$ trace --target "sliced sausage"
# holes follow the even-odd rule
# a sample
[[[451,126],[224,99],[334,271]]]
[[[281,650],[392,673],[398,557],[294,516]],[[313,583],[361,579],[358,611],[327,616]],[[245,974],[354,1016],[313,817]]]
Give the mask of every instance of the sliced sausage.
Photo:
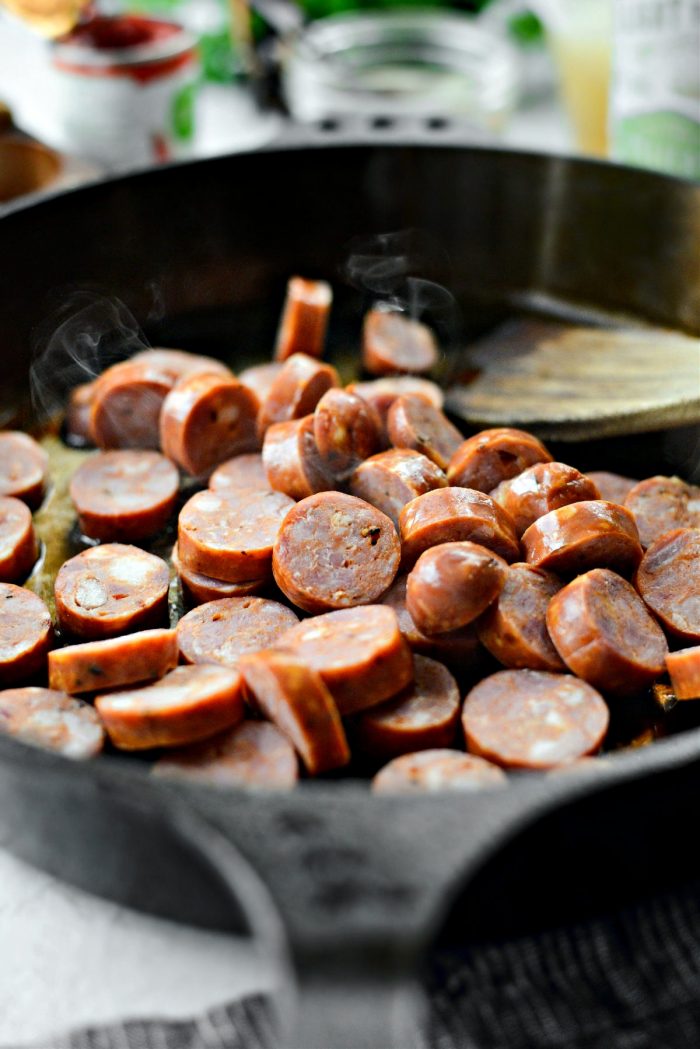
[[[313,614],[374,602],[387,590],[397,573],[400,557],[400,544],[395,528],[388,517],[362,500],[339,492],[323,492],[305,499],[293,506],[283,521],[274,545],[272,563],[274,578],[281,590],[296,605]]]
[[[700,527],[700,487],[689,485],[677,477],[657,476],[641,481],[630,490],[625,498],[624,505],[633,515],[637,525],[642,546],[646,548],[667,532],[681,528]]]
[[[163,402],[160,417],[160,444],[164,454],[189,474],[196,477],[208,475],[213,468],[232,456],[257,450],[259,446],[256,427],[259,403],[255,394],[235,378],[206,373],[196,373],[181,380],[168,394]]]
[[[359,396],[347,390],[333,388],[326,392],[317,404],[314,414],[314,434],[316,447],[326,470],[335,478],[342,481],[347,479],[359,463],[379,451],[381,425],[373,408]]]
[[[186,569],[229,582],[256,580],[270,575],[272,548],[283,520],[294,503],[282,492],[249,490],[225,496],[219,492],[205,491],[196,493],[185,505],[179,515],[178,528],[178,552],[180,561]]]
[[[578,574],[597,567],[610,568],[624,575],[631,573],[641,561],[642,551],[634,518],[630,512],[617,504],[599,500],[593,500],[571,504],[549,512],[536,520],[523,534],[522,541],[526,562],[563,575]]]
[[[635,585],[644,601],[667,631],[689,644],[700,642],[700,529],[679,529],[665,534],[653,543],[645,553],[635,577]]]
[[[388,413],[387,422],[388,435],[394,447],[412,449],[424,455],[435,463],[442,471],[446,470],[453,455],[463,441],[463,436],[459,431],[447,418],[441,410],[420,394],[405,394],[394,401]]]
[[[450,485],[476,489],[485,492],[492,492],[502,481],[510,479],[538,462],[550,462],[553,458],[544,445],[531,434],[521,430],[510,428],[496,428],[481,431],[464,441],[454,453],[448,467],[448,480]]]
[[[392,405],[398,397],[408,394],[419,394],[429,401],[435,408],[440,409],[444,408],[444,394],[441,388],[435,383],[424,378],[408,375],[395,375],[368,381],[354,383],[347,386],[347,390],[360,396],[375,408],[382,422],[386,424],[388,413]]]
[[[349,486],[351,493],[376,507],[392,519],[397,528],[401,511],[406,504],[429,491],[447,486],[446,476],[435,463],[420,453],[409,449],[391,449],[374,455],[359,465],[350,478]]]
[[[33,592],[10,583],[0,583],[0,685],[4,686],[26,681],[45,669],[49,650],[54,640],[50,614],[44,602]]]
[[[24,579],[28,575],[38,556],[38,548],[34,530],[31,512],[25,503],[13,497],[0,496],[0,582],[14,583]]]
[[[90,382],[80,384],[72,389],[69,395],[65,419],[65,432],[68,443],[79,447],[83,447],[90,443],[90,416],[94,394],[95,382]]]
[[[585,682],[571,675],[522,669],[500,671],[482,680],[466,696],[462,719],[468,750],[507,768],[546,769],[572,762],[597,750],[607,731],[609,720],[608,708],[599,693]]]
[[[181,380],[191,374],[205,372],[219,374],[225,376],[231,376],[232,372],[226,364],[216,358],[181,350],[166,348],[149,348],[133,355],[130,359],[130,363],[144,364],[159,371],[172,387]]]
[[[71,697],[60,691],[38,687],[25,687],[0,691],[0,732],[31,745],[55,751],[66,757],[74,759],[88,759],[97,755],[102,749],[104,741],[104,732],[99,715],[89,704]]]
[[[280,321],[275,348],[275,360],[284,361],[295,353],[303,353],[316,358],[322,358],[332,300],[332,288],[327,282],[320,280],[311,280],[296,276],[288,280],[285,304]]]
[[[100,540],[130,542],[139,541],[152,537],[164,529],[174,509],[179,486],[178,471],[166,457],[154,451],[134,450],[116,450],[97,453],[84,461],[74,473],[70,483],[70,494],[78,515],[79,527],[84,535]]]
[[[350,759],[350,752],[338,710],[331,694],[318,672],[306,664],[294,651],[269,650],[243,656],[240,662],[240,667],[246,686],[261,711],[291,742],[299,754],[308,772],[313,775],[346,765]]]
[[[89,425],[90,440],[101,449],[133,448],[142,449],[159,449],[159,418],[163,401],[174,384],[173,377],[158,367],[144,361],[127,361],[111,366],[96,380],[92,402]]]
[[[420,656],[414,656],[414,682],[396,698],[364,712],[358,716],[354,728],[354,737],[360,749],[369,755],[387,760],[400,755],[428,749],[450,747],[454,743],[460,714],[461,699],[457,683],[452,675],[440,662]]]
[[[502,664],[513,669],[527,668],[554,672],[565,670],[565,665],[550,638],[546,623],[546,612],[551,599],[564,585],[555,575],[527,564],[517,563],[509,566],[503,588],[495,601],[486,611],[475,626],[482,645]]]
[[[695,699],[700,698],[700,645],[667,654],[666,663],[675,695],[678,700]]]
[[[288,358],[271,384],[269,391],[261,406],[258,421],[258,430],[261,438],[271,424],[304,417],[312,413],[320,399],[327,390],[340,385],[338,375],[334,368],[302,353],[296,353]]]
[[[471,625],[442,634],[426,635],[417,627],[406,606],[406,597],[407,575],[398,576],[380,602],[393,609],[397,616],[401,632],[413,651],[440,661],[459,674],[467,673],[478,667],[482,659],[483,653],[475,628]]]
[[[334,489],[336,483],[324,466],[316,445],[314,433],[314,416],[310,415],[303,418],[270,425],[265,434],[262,454],[268,481],[268,487],[284,493],[292,499],[299,500],[318,492]]]
[[[254,597],[235,597],[206,603],[194,609],[181,618],[177,626],[177,637],[181,655],[186,663],[216,663],[235,667],[243,655],[273,646],[284,633],[298,622],[298,618],[293,611],[276,601]]]
[[[588,471],[587,475],[599,490],[599,497],[607,501],[623,504],[628,493],[639,481],[618,474],[606,471]]]
[[[403,507],[399,517],[403,562],[409,568],[426,549],[443,543],[468,540],[486,547],[510,562],[518,559],[520,550],[513,524],[506,512],[487,495],[475,490],[449,487],[432,491],[418,497]]]
[[[57,575],[55,585],[56,611],[61,628],[71,634],[88,639],[101,639],[144,628],[160,626],[166,617],[169,576],[168,565],[161,559],[134,546],[118,544],[105,544],[84,551],[64,563]]]
[[[111,741],[117,748],[131,751],[183,745],[206,739],[238,724],[244,717],[244,698],[242,677],[237,669],[216,665],[197,665],[176,668],[159,680],[143,687],[97,696],[95,703]]]
[[[281,636],[278,645],[295,650],[301,660],[318,671],[330,690],[341,714],[346,715],[378,704],[397,694],[413,681],[413,659],[409,648],[400,632],[397,617],[390,608],[378,604],[359,608],[342,610],[304,620]]]
[[[562,506],[586,500],[597,500],[601,496],[593,481],[573,467],[557,462],[544,462],[530,467],[513,478],[501,482],[491,493],[492,498],[508,513],[515,525],[518,536],[522,536],[528,527],[545,514]]]
[[[362,364],[366,371],[373,375],[381,376],[408,373],[418,374],[430,371],[438,363],[439,353],[435,337],[427,326],[390,307],[381,305],[370,310],[364,318],[362,340]]]
[[[448,749],[435,749],[401,756],[393,760],[377,773],[372,782],[372,790],[376,793],[400,793],[456,791],[476,791],[507,786],[507,778],[501,769],[480,757]]]
[[[48,472],[48,457],[43,448],[27,434],[17,431],[0,431],[0,496],[12,496],[25,502],[30,508],[35,509],[39,506],[44,494]]]
[[[210,740],[173,750],[154,764],[151,771],[158,777],[181,779],[223,788],[243,787],[267,790],[287,790],[293,788],[298,778],[298,763],[294,749],[287,739],[275,726],[268,722],[246,720],[235,727]]]
[[[263,404],[275,379],[276,379],[283,367],[283,362],[268,362],[252,366],[241,371],[238,375],[239,380],[256,394],[259,404]]]
[[[211,490],[227,494],[249,488],[266,490],[270,488],[261,453],[250,453],[236,456],[224,462],[215,469],[209,479],[208,485]]]
[[[160,678],[177,666],[179,654],[176,631],[167,629],[154,629],[116,638],[64,647],[49,653],[48,667],[50,687],[71,694],[101,691]]]
[[[183,595],[189,604],[196,605],[225,598],[240,597],[256,594],[268,584],[268,576],[260,579],[240,582],[225,582],[190,570],[184,567],[179,560],[177,542],[171,552],[171,560],[180,580]]]
[[[595,569],[579,576],[557,593],[550,602],[546,615],[549,633],[560,655],[571,671],[595,687],[612,695],[630,695],[647,687],[663,673],[668,647],[663,633],[630,583],[608,569]]]
[[[406,603],[410,615],[421,631],[430,635],[452,631],[471,623],[497,598],[505,583],[508,567],[506,561],[490,550],[471,541],[442,543],[425,551],[418,559],[407,580]]]

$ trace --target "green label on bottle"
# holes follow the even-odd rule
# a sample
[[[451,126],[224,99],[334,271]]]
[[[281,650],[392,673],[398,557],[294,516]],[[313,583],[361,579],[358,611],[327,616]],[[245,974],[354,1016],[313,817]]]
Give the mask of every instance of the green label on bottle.
[[[616,159],[652,169],[662,170],[688,179],[700,179],[700,123],[679,113],[669,112],[656,112],[648,114],[627,115],[619,119],[614,127],[613,151]]]
[[[195,84],[189,83],[182,87],[174,96],[172,102],[172,126],[174,137],[181,142],[190,141],[194,134],[194,120]]]

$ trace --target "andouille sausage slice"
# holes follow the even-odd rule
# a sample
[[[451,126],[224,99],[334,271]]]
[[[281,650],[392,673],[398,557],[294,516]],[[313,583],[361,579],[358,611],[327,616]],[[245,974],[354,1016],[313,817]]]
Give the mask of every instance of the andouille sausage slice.
[[[283,520],[294,503],[289,497],[280,492],[249,489],[226,496],[219,492],[201,491],[191,497],[180,512],[178,523],[178,555],[183,566],[188,570],[230,582],[253,581],[270,575],[272,549]]]
[[[269,581],[268,577],[240,582],[225,582],[185,568],[179,561],[177,542],[173,548],[171,555],[171,561],[178,575],[184,598],[190,605],[197,605],[225,598],[242,597],[255,594],[262,590]]]
[[[387,428],[388,412],[397,398],[405,394],[420,394],[439,410],[444,407],[444,395],[442,389],[435,383],[430,380],[416,376],[404,375],[396,375],[363,382],[353,383],[347,386],[346,390],[362,397],[374,412],[380,437],[380,449],[388,447],[390,443]]]
[[[218,359],[203,355],[175,349],[158,347],[142,350],[132,356],[130,362],[140,364],[144,364],[159,371],[168,382],[172,386],[190,374],[201,372],[214,373],[229,377],[232,373],[226,364]]]
[[[455,487],[448,487],[423,494],[407,504],[401,511],[399,518],[403,563],[409,568],[426,549],[443,543],[468,540],[488,548],[508,562],[518,560],[520,550],[513,524],[508,514],[486,494],[475,490]]]
[[[420,630],[427,634],[438,634],[457,629],[471,623],[497,598],[505,583],[508,567],[506,562],[491,550],[472,542],[462,541],[440,544],[423,552],[408,576],[406,594],[407,609]]]
[[[638,529],[642,546],[646,548],[667,532],[681,528],[700,527],[700,488],[686,483],[677,477],[654,476],[641,481],[630,490],[625,498],[624,505],[634,516]]]
[[[462,434],[447,418],[443,412],[420,394],[405,394],[394,401],[388,413],[387,422],[388,435],[394,447],[412,449],[424,455],[434,462],[441,470],[445,471],[453,455],[464,439]]]
[[[261,453],[249,453],[235,456],[222,463],[214,470],[209,479],[208,485],[211,490],[228,494],[249,488],[265,490],[270,488]]]
[[[313,669],[293,651],[281,649],[262,651],[241,657],[240,668],[247,689],[253,696],[258,708],[291,742],[299,754],[308,772],[313,775],[346,765],[350,759],[350,752],[341,719],[332,695],[318,672]]]
[[[65,562],[57,574],[55,585],[56,612],[61,629],[76,636],[95,640],[162,625],[167,615],[167,598],[169,579],[168,565],[161,559],[134,546],[113,543],[101,545],[84,551]]]
[[[270,722],[246,720],[235,727],[210,740],[173,750],[154,764],[152,774],[159,777],[187,780],[223,788],[235,788],[242,787],[265,790],[288,790],[293,788],[298,778],[298,761],[293,747],[284,735]]]
[[[646,604],[668,632],[688,644],[700,642],[700,529],[680,529],[667,533],[651,544],[644,555],[635,577],[635,586]]]
[[[258,398],[250,389],[235,378],[208,373],[196,373],[182,379],[168,394],[163,402],[160,415],[160,445],[165,455],[193,477],[207,476],[214,467],[234,455],[257,450],[259,446],[256,427],[259,408]]]
[[[14,583],[23,579],[28,575],[38,556],[38,548],[33,526],[32,516],[27,504],[13,497],[0,496],[0,582]]]
[[[316,358],[322,358],[332,299],[332,290],[330,285],[322,280],[311,280],[296,276],[288,281],[285,303],[281,317],[275,347],[275,360],[284,361],[295,353],[303,353]]]
[[[49,687],[71,694],[95,692],[158,679],[177,666],[179,655],[176,631],[167,629],[154,629],[107,640],[90,642],[53,650],[48,654]]]
[[[599,497],[607,501],[623,504],[628,493],[638,484],[637,480],[615,473],[607,471],[588,471],[587,476],[596,486],[600,494]]]
[[[430,371],[438,363],[439,353],[434,334],[427,326],[386,305],[380,305],[368,311],[364,319],[362,338],[362,364],[366,371],[373,375],[381,376],[408,373],[418,374]]]
[[[361,462],[379,451],[381,438],[380,434],[381,424],[374,409],[358,395],[347,390],[332,388],[325,393],[316,406],[313,419],[315,444],[325,468],[331,476],[341,481],[346,480],[357,466]]]
[[[448,480],[451,485],[491,492],[503,481],[512,478],[537,462],[550,462],[553,458],[544,445],[530,433],[512,428],[495,428],[481,431],[463,442],[454,453],[448,467]]]
[[[11,685],[28,680],[45,669],[48,652],[53,642],[53,633],[50,613],[43,601],[33,592],[10,583],[0,583],[0,686]]]
[[[338,492],[323,492],[302,500],[290,509],[280,527],[273,551],[272,565],[274,578],[281,590],[296,605],[313,614],[375,602],[388,588],[397,573],[400,559],[400,544],[394,525],[388,517],[361,499]]]
[[[449,747],[454,743],[461,709],[461,699],[457,683],[451,673],[440,662],[420,656],[414,656],[414,682],[396,698],[360,714],[353,727],[354,737],[358,747],[366,754],[387,760],[399,755],[429,749]]]
[[[507,787],[507,777],[499,767],[477,756],[450,749],[434,749],[404,755],[394,759],[376,774],[372,782],[372,790],[376,793],[402,793],[456,791],[475,791]]]
[[[177,635],[180,653],[186,663],[217,663],[229,666],[236,666],[243,655],[273,646],[288,629],[298,623],[298,618],[293,611],[276,601],[255,597],[235,597],[208,602],[194,609],[181,618],[177,625]]]
[[[43,448],[30,436],[18,431],[0,431],[0,496],[12,496],[21,500],[34,510],[38,507],[44,495],[48,472],[48,457]]]
[[[663,673],[668,647],[663,633],[630,583],[608,569],[595,569],[579,576],[557,593],[550,602],[545,616],[549,633],[560,655],[571,671],[598,689],[613,695],[631,695],[647,687]]]
[[[349,486],[352,494],[375,506],[389,517],[397,527],[401,511],[406,504],[429,491],[447,486],[447,480],[443,471],[433,462],[421,453],[408,449],[391,449],[372,456],[359,465],[350,478]]]
[[[564,585],[555,575],[522,562],[509,566],[503,588],[494,602],[483,614],[476,625],[477,634],[484,647],[504,666],[514,669],[526,668],[554,672],[565,670],[565,665],[554,646],[547,629],[546,612],[551,599]]]
[[[262,438],[269,425],[303,417],[312,413],[320,399],[327,390],[340,385],[338,374],[334,368],[302,353],[294,353],[284,364],[272,383],[265,399],[261,405],[258,421],[258,432]]]
[[[317,670],[330,690],[342,716],[379,704],[397,694],[412,682],[414,671],[413,659],[410,649],[400,632],[397,618],[392,609],[381,605],[370,605],[359,608],[345,609],[304,620],[285,633],[278,641],[279,646],[295,650],[302,661]]]
[[[239,380],[256,394],[259,404],[263,404],[275,379],[276,379],[283,367],[283,363],[271,361],[244,369],[238,375]]]
[[[515,525],[518,536],[522,536],[528,527],[545,514],[562,506],[586,500],[597,500],[601,496],[593,481],[573,467],[557,462],[536,463],[513,478],[502,482],[489,494],[509,514]]]
[[[77,385],[70,392],[66,409],[65,422],[65,432],[68,443],[80,447],[90,444],[90,416],[94,394],[95,382],[91,381]]]
[[[700,698],[700,645],[667,654],[666,663],[675,695],[678,700],[695,699]]]
[[[184,745],[206,739],[243,721],[244,709],[243,679],[237,669],[215,665],[197,665],[176,668],[159,680],[143,687],[96,696],[95,703],[111,741],[118,749],[137,750]]]
[[[74,759],[88,759],[97,755],[102,749],[104,742],[104,732],[99,715],[91,706],[60,691],[38,687],[24,687],[0,691],[0,732],[28,744],[55,751],[66,757]]]
[[[303,418],[270,425],[265,434],[262,455],[268,481],[268,487],[284,493],[292,499],[299,500],[318,492],[334,489],[337,483],[326,470],[317,449],[314,433],[314,416],[310,415]]]
[[[631,512],[617,504],[599,500],[592,500],[574,503],[549,512],[536,520],[523,534],[522,541],[526,562],[563,575],[578,574],[597,567],[610,568],[623,575],[630,574],[639,564],[642,554],[637,528]]]
[[[571,762],[596,751],[604,738],[609,722],[608,708],[599,693],[587,683],[571,675],[522,669],[500,671],[482,680],[467,695],[462,714],[462,719],[468,750],[507,768],[546,769]]]
[[[146,449],[159,449],[159,418],[163,402],[174,383],[173,377],[155,364],[139,360],[124,362],[111,366],[96,380],[92,401],[89,425],[89,435],[92,442],[101,449],[129,448]]]
[[[165,456],[153,451],[124,449],[96,453],[84,461],[74,473],[70,483],[70,494],[77,511],[79,527],[84,535],[105,541],[126,542],[141,541],[157,534],[164,529],[174,509],[179,485],[178,471]]]

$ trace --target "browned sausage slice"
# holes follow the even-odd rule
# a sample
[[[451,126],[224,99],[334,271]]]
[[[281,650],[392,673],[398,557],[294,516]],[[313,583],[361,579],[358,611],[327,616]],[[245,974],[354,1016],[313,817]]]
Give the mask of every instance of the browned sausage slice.
[[[167,629],[154,629],[116,638],[64,647],[48,653],[49,687],[71,694],[101,691],[160,678],[177,666],[179,653],[176,631]]]
[[[340,385],[338,375],[334,368],[302,353],[296,353],[289,357],[273,381],[266,397],[261,406],[258,421],[258,432],[262,438],[269,425],[303,417],[313,412],[318,402],[327,390]]]
[[[475,490],[449,487],[432,491],[418,497],[404,507],[400,513],[399,522],[402,545],[402,558],[407,567],[412,565],[424,550],[442,543],[468,540],[486,547],[510,562],[518,559],[520,551],[513,524],[506,512],[487,495]]]
[[[552,574],[524,563],[516,563],[509,567],[503,588],[497,599],[483,615],[476,626],[480,641],[496,659],[507,667],[515,669],[527,668],[554,672],[565,670],[565,665],[553,644],[546,626],[546,614],[550,599],[562,588],[562,582]]]
[[[182,617],[177,626],[178,643],[182,657],[187,663],[217,663],[235,667],[243,655],[273,646],[284,633],[298,622],[298,618],[293,611],[276,601],[255,597],[235,597],[213,601],[199,606]]]
[[[598,567],[610,568],[622,574],[630,574],[641,561],[642,551],[634,518],[630,512],[617,504],[599,500],[574,503],[549,512],[535,521],[523,534],[522,541],[526,562],[564,575],[577,574]]]
[[[444,395],[442,389],[435,383],[427,379],[408,375],[396,375],[348,385],[346,390],[361,397],[375,413],[380,437],[380,449],[386,448],[390,444],[387,429],[388,412],[397,398],[405,394],[420,394],[439,410],[444,407]]]
[[[268,584],[268,576],[261,579],[238,582],[225,582],[185,568],[180,561],[176,542],[171,554],[171,561],[178,575],[184,597],[189,604],[196,605],[225,598],[250,596],[257,593]]]
[[[155,776],[187,780],[223,788],[243,787],[266,790],[287,790],[293,788],[298,778],[298,763],[294,749],[283,734],[269,722],[246,720],[234,728],[212,739],[177,750],[173,750],[154,764],[152,771]]]
[[[238,376],[239,380],[256,394],[259,404],[263,404],[275,379],[276,379],[283,367],[282,362],[269,362],[252,366],[241,371]]]
[[[624,504],[634,517],[638,528],[641,542],[645,548],[667,532],[681,528],[700,527],[700,487],[689,485],[677,477],[656,476],[639,482],[627,494]]]
[[[700,698],[700,645],[667,654],[666,663],[675,695],[678,700],[695,699]]]
[[[630,695],[647,687],[663,673],[668,647],[663,633],[630,583],[608,569],[595,569],[576,578],[552,598],[546,616],[548,631],[559,653],[571,671],[598,689],[613,695]]]
[[[139,541],[155,535],[164,529],[175,507],[179,483],[177,470],[168,459],[156,452],[139,450],[116,450],[96,454],[85,460],[74,473],[70,483],[70,494],[77,511],[80,528],[84,535],[100,540],[130,542]]]
[[[101,449],[129,448],[146,449],[159,449],[159,420],[162,404],[173,384],[172,376],[144,361],[127,361],[111,366],[96,380],[93,394],[89,425],[90,440]]]
[[[12,496],[20,499],[34,510],[41,502],[45,488],[48,470],[48,458],[43,448],[27,434],[17,431],[0,431],[0,496]]]
[[[556,462],[548,462],[535,464],[513,478],[501,482],[491,493],[492,498],[505,509],[514,522],[518,536],[522,536],[528,527],[545,514],[562,506],[586,500],[596,500],[600,498],[599,491],[591,479],[574,468],[565,464]]]
[[[478,666],[484,654],[478,639],[475,628],[471,625],[449,632],[430,636],[425,634],[417,627],[406,606],[407,575],[398,576],[380,602],[393,609],[397,616],[401,632],[413,651],[440,661],[459,674],[468,673]]]
[[[54,640],[50,614],[44,602],[31,591],[9,583],[0,583],[0,686],[11,685],[27,680],[45,668],[48,652]]]
[[[278,586],[295,605],[311,613],[317,613],[371,603],[376,600],[387,590],[397,573],[400,557],[400,544],[395,528],[388,517],[362,500],[337,492],[323,492],[303,500],[290,510],[282,523],[273,550],[273,574]]]
[[[210,476],[208,485],[210,489],[227,494],[249,488],[266,490],[270,488],[261,453],[249,453],[235,456],[218,466]]]
[[[350,478],[350,491],[356,496],[375,506],[389,517],[397,527],[401,511],[406,504],[429,491],[447,486],[446,476],[435,463],[420,453],[409,449],[392,449],[374,455],[359,465]]]
[[[350,753],[340,716],[332,695],[319,674],[302,660],[294,651],[269,650],[243,656],[239,665],[247,688],[254,698],[259,708],[293,744],[309,773],[313,775],[346,765],[350,759]]]
[[[332,301],[332,289],[327,282],[320,280],[311,280],[296,276],[288,281],[286,298],[279,326],[275,348],[275,360],[284,361],[295,353],[303,353],[316,358],[322,357]]]
[[[630,490],[635,487],[638,481],[609,471],[588,471],[587,475],[599,490],[599,497],[605,500],[623,505],[626,497]]]
[[[317,670],[330,690],[341,713],[345,715],[376,705],[395,695],[410,684],[413,679],[413,659],[409,648],[400,632],[397,617],[391,609],[380,605],[342,610],[304,620],[285,633],[277,643],[282,647],[294,649],[302,661]]]
[[[457,791],[476,791],[507,786],[507,778],[500,768],[477,756],[447,749],[435,749],[401,756],[393,760],[377,773],[372,782],[372,790],[377,793],[399,793]]]
[[[500,671],[482,680],[467,695],[462,715],[468,750],[507,768],[545,769],[572,762],[597,750],[605,736],[609,720],[608,708],[599,693],[585,682],[571,675],[522,669]]]
[[[309,415],[302,419],[273,424],[266,430],[262,454],[268,481],[268,487],[281,492],[295,500],[303,499],[315,493],[335,488],[335,482],[324,466],[316,445],[314,433],[314,415]]]
[[[0,496],[0,582],[18,582],[28,575],[38,556],[38,549],[34,531],[31,512],[25,503],[13,497]]]
[[[327,471],[335,478],[342,481],[347,479],[359,463],[380,450],[380,424],[374,409],[358,395],[348,391],[334,388],[326,392],[317,404],[314,414],[314,434],[316,447]]]
[[[418,559],[407,580],[406,603],[410,615],[421,631],[432,635],[458,629],[474,621],[498,596],[505,582],[508,567],[505,561],[490,550],[473,542],[463,541],[440,544],[425,551]]]
[[[126,750],[140,750],[181,745],[206,739],[241,722],[244,716],[243,681],[237,669],[215,665],[177,667],[158,681],[140,688],[97,696],[95,703],[111,741],[116,747]]]
[[[645,553],[635,577],[635,585],[645,603],[659,620],[665,629],[688,644],[700,642],[700,529],[679,529],[666,534],[654,542]]]
[[[224,376],[231,376],[232,372],[222,361],[211,357],[186,351],[167,348],[149,348],[133,355],[128,363],[144,364],[153,369],[157,369],[168,383],[172,386],[190,374],[205,372],[218,374]]]
[[[179,515],[178,528],[178,552],[180,561],[186,569],[229,582],[256,580],[270,575],[272,548],[283,520],[293,504],[292,500],[281,492],[249,490],[225,496],[219,492],[205,491],[196,493],[185,505]]]
[[[412,449],[424,455],[434,462],[442,471],[446,470],[453,454],[463,441],[462,434],[447,418],[442,411],[434,406],[430,401],[419,394],[406,394],[396,399],[390,408],[387,419],[387,428],[390,440],[394,447]]]
[[[407,373],[426,373],[437,364],[439,353],[435,338],[431,330],[425,325],[388,306],[380,305],[367,312],[363,325],[362,350],[362,362],[365,369],[371,374],[379,376]]]
[[[169,576],[168,566],[163,560],[134,546],[118,544],[105,544],[84,551],[64,563],[57,575],[55,585],[56,610],[60,626],[69,633],[88,639],[101,639],[149,627],[159,626],[166,617]]]
[[[414,683],[396,698],[362,713],[354,725],[356,742],[364,753],[387,760],[399,755],[427,749],[449,747],[454,743],[461,705],[459,690],[455,679],[443,665],[431,659],[414,656]]]
[[[448,467],[448,480],[451,485],[474,489],[485,492],[491,492],[503,481],[513,477],[538,462],[550,462],[553,458],[544,445],[531,434],[521,430],[510,428],[496,428],[482,431],[465,440],[454,453]]]
[[[70,392],[66,409],[65,430],[68,443],[82,447],[90,442],[90,417],[95,386],[95,382],[87,382],[74,387]]]
[[[89,704],[71,697],[62,692],[38,687],[25,687],[0,691],[0,732],[20,740],[24,743],[55,751],[71,759],[88,759],[97,755],[103,748],[104,732],[99,715]]]

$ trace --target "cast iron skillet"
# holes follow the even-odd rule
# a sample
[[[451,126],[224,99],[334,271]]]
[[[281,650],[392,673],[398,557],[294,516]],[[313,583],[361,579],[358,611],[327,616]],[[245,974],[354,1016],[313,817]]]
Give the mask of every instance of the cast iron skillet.
[[[82,765],[0,738],[0,823],[5,847],[88,890],[167,916],[223,930],[246,930],[259,937],[279,964],[287,991],[280,999],[284,1047],[296,1049],[406,1049],[413,1044],[418,998],[413,982],[417,965],[434,936],[506,936],[578,916],[694,875],[694,848],[686,847],[700,793],[700,731],[694,730],[613,757],[588,774],[522,775],[506,790],[471,796],[373,797],[362,782],[306,783],[289,796],[226,792],[151,780],[140,762],[108,757]],[[126,177],[16,208],[0,219],[0,342],[3,366],[0,424],[22,417],[33,329],[69,290],[89,286],[120,297],[159,342],[221,353],[236,364],[269,350],[285,280],[291,272],[335,276],[353,237],[417,227],[438,244],[427,275],[453,291],[471,332],[528,305],[628,315],[700,334],[700,186],[613,166],[486,150],[400,144],[391,146],[346,145],[225,157]],[[691,435],[657,434],[575,450],[579,466],[692,472]],[[359,331],[360,296],[340,291],[341,341]]]

